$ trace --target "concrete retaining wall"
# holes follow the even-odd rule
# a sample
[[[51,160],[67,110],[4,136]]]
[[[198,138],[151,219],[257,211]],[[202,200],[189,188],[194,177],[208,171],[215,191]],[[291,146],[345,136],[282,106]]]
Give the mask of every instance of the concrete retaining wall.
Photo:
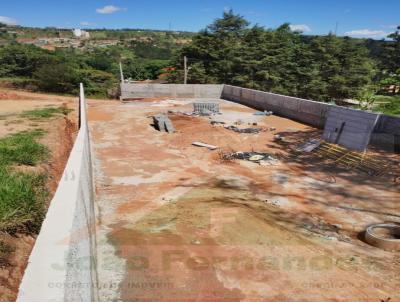
[[[97,274],[95,232],[94,191],[92,171],[91,149],[86,114],[86,104],[82,86],[81,84],[80,105],[80,114],[81,126],[62,177],[54,197],[51,203],[32,252],[20,287],[17,301],[23,302],[42,301],[98,301],[97,290]]]
[[[141,84],[125,83],[121,83],[121,100],[140,98],[168,97],[175,98],[210,98],[219,99],[221,96],[223,85],[212,85],[190,84],[185,85],[183,84]]]
[[[365,151],[370,142],[371,136],[376,126],[377,121],[379,120],[380,115],[373,113],[360,110],[356,110],[337,106],[334,106],[329,109],[327,120],[324,128],[323,139],[328,142],[338,144],[352,150],[361,151]]]
[[[385,115],[381,115],[376,128],[372,136],[371,141],[374,145],[384,146],[386,149],[400,153],[400,118]]]
[[[311,125],[318,128],[323,128],[326,120],[328,110],[332,105],[313,101],[270,93],[249,89],[227,85],[225,85],[222,92],[222,98],[227,100],[234,101],[259,110],[264,110],[273,111],[275,114],[295,120]]]
[[[220,98],[232,101],[260,110],[265,110],[272,111],[276,114],[285,117],[319,128],[324,128],[329,112],[332,108],[341,108],[341,107],[323,103],[308,100],[249,89],[227,85],[225,84]],[[370,143],[376,146],[383,147],[388,150],[398,152],[400,148],[400,118],[383,115],[380,115],[378,122],[371,137]],[[353,113],[357,118],[369,120],[375,120],[378,114],[352,109],[344,109]]]

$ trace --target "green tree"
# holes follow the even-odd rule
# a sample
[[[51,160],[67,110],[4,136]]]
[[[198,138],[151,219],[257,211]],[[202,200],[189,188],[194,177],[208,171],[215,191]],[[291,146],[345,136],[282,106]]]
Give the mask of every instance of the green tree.
[[[392,42],[386,44],[386,53],[387,51],[386,58],[387,58],[386,62],[386,66],[389,72],[392,73],[397,73],[397,72],[400,68],[400,25],[397,29],[397,31],[389,35],[388,38],[392,39]]]
[[[190,62],[195,63],[189,77],[189,82],[195,82],[199,83],[210,82],[214,82],[229,83],[234,76],[237,68],[236,58],[240,58],[241,41],[249,24],[242,16],[234,14],[232,10],[224,13],[222,18],[218,19],[194,37],[192,43],[183,48],[179,54],[175,62],[180,67],[177,69],[182,69],[182,59],[185,54],[188,57]],[[176,73],[175,80],[177,75],[182,75],[182,73]]]
[[[44,65],[37,70],[34,74],[34,78],[35,78],[40,89],[46,91],[53,92],[68,93],[72,93],[77,92],[78,85],[82,80],[77,71],[73,68],[65,63],[54,63]]]
[[[2,47],[0,47],[0,77],[10,77],[14,76],[23,77],[31,77],[34,72],[40,67],[48,60],[50,56],[48,52],[32,45],[24,45],[16,43],[12,43]]]
[[[79,72],[72,81],[72,85],[77,80],[81,80],[85,87],[85,92],[89,95],[101,97],[108,97],[108,90],[117,85],[118,81],[116,77],[112,74],[104,71],[92,69],[82,69],[84,70],[79,70]]]
[[[381,66],[380,70],[381,72],[379,79],[380,79],[380,84],[383,89],[389,86],[400,86],[400,25],[396,32],[392,33],[387,37],[392,40],[387,42],[383,45],[379,58]]]
[[[373,75],[373,64],[372,60],[368,58],[368,50],[361,44],[357,44],[357,42],[347,37],[340,38],[330,33],[329,35],[315,38],[313,42],[314,61],[318,63],[318,73],[316,76],[315,85],[317,85],[315,99],[324,101],[337,100],[348,98],[356,97],[360,90],[371,82]]]
[[[257,25],[249,28],[249,23],[241,16],[230,11],[224,13],[222,19],[217,19],[193,38],[192,42],[180,51],[175,60],[177,71],[170,80],[182,82],[182,58],[187,55],[191,69],[189,73],[189,83],[223,83],[263,90],[272,92],[324,101],[339,100],[355,96],[364,86],[369,84],[373,75],[374,66],[367,49],[363,44],[349,38],[339,38],[332,34],[323,37],[307,38],[298,33],[291,30],[289,24],[284,24],[274,30],[267,30]]]

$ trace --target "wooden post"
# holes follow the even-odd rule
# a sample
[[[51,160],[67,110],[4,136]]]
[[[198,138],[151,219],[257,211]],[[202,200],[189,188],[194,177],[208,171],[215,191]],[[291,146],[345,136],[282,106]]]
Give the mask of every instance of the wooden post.
[[[187,68],[187,58],[188,57],[184,56],[184,84],[187,84],[188,71]]]

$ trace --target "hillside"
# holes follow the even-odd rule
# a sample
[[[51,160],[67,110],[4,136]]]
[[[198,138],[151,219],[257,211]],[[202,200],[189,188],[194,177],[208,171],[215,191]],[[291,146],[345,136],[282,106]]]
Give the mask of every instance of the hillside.
[[[90,50],[99,47],[104,47],[116,45],[131,46],[141,49],[149,47],[170,51],[178,48],[182,45],[189,43],[194,34],[189,32],[151,30],[143,29],[122,29],[118,30],[102,29],[93,29],[79,30],[55,28],[51,27],[43,28],[21,27],[19,26],[9,27],[3,27],[1,38],[3,44],[12,41],[27,44],[31,44],[45,49],[52,50],[59,48],[75,48],[85,50]],[[164,53],[163,57],[166,57]]]
[[[0,24],[0,59],[4,65],[0,69],[0,85],[8,87],[73,94],[79,82],[85,82],[87,89],[87,93],[92,96],[102,97],[109,96],[114,97],[119,77],[119,62],[123,62],[125,77],[136,80],[157,79],[161,74],[165,74],[165,68],[169,67],[175,54],[179,52],[183,46],[191,42],[194,33],[186,32],[133,29],[110,30],[106,29],[98,29],[78,30],[51,28],[36,28],[15,26],[11,27]]]

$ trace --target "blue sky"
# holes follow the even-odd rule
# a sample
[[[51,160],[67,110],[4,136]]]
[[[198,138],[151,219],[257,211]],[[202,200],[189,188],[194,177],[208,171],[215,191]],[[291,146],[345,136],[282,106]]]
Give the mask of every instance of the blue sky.
[[[25,0],[0,0],[0,22],[15,23],[25,26],[35,26],[40,27],[53,26],[57,27],[124,28],[168,29],[178,30],[197,31],[209,24],[216,18],[221,16],[223,11],[230,8],[246,17],[250,21],[269,28],[274,28],[285,22],[291,23],[294,29],[302,29],[305,33],[314,34],[325,34],[330,31],[334,31],[336,22],[338,22],[338,34],[362,37],[383,38],[386,34],[394,31],[395,26],[400,25],[400,0],[255,0],[200,0],[196,1],[136,0],[109,0],[105,1],[83,0]]]

